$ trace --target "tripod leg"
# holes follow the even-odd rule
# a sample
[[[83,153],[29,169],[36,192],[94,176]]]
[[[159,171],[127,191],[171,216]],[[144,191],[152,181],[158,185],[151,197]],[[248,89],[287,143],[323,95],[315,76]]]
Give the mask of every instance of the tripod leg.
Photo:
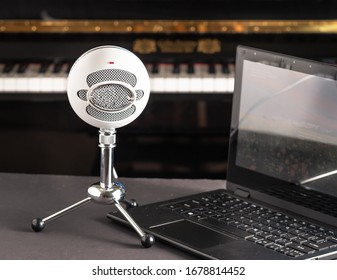
[[[142,229],[141,230],[135,221],[134,221],[124,208],[120,205],[118,201],[117,200],[115,204],[117,208],[121,213],[134,229],[138,234],[141,238],[141,242],[143,246],[143,247],[147,248],[151,247],[154,243],[154,237],[150,234],[145,233]]]
[[[119,201],[121,202],[125,205],[127,209],[134,207],[137,207],[138,205],[138,203],[133,199],[129,200],[124,197]],[[118,179],[118,175],[115,168],[113,167],[112,171],[113,173],[113,177],[115,180]]]
[[[126,199],[125,197],[119,201],[124,204],[126,206],[126,210],[127,209],[134,207],[137,207],[138,205],[137,201],[133,199]]]
[[[36,218],[32,220],[32,225],[31,223],[32,228],[35,232],[39,232],[43,230],[46,224],[62,216],[67,214],[72,211],[86,204],[91,201],[91,198],[89,197],[86,198],[76,203],[57,212],[47,217],[42,219],[40,218]]]

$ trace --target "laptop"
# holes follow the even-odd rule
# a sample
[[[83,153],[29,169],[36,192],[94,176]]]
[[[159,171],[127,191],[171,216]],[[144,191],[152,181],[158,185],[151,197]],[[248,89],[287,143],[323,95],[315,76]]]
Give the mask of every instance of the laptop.
[[[235,85],[233,99],[227,175],[225,188],[214,191],[208,191],[192,196],[132,208],[128,210],[137,223],[147,232],[153,234],[156,238],[202,258],[211,259],[273,259],[333,259],[337,257],[337,84],[336,79],[337,67],[328,64],[238,45],[236,54]],[[126,223],[118,213],[112,212],[106,216],[111,220]]]

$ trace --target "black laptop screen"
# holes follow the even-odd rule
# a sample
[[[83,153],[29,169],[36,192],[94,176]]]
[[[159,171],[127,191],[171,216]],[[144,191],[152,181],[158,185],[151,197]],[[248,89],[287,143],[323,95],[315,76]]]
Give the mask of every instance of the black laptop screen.
[[[307,184],[320,191],[333,194],[337,185],[337,84],[335,78],[336,69],[328,65],[301,59],[240,47],[238,50],[236,79],[231,137],[231,143],[229,175],[238,169],[247,171],[245,183],[249,185],[260,180],[266,175],[270,183],[283,181],[293,183]],[[327,179],[330,183],[335,177],[335,185],[327,184]]]

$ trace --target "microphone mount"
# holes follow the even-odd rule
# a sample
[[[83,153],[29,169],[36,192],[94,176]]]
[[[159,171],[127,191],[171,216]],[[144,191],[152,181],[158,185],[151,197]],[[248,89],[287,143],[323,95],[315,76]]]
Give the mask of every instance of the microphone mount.
[[[127,200],[125,196],[125,187],[122,183],[117,181],[117,174],[114,168],[114,149],[116,146],[116,129],[99,129],[99,146],[101,150],[100,181],[91,185],[88,189],[88,197],[47,217],[42,219],[40,218],[33,219],[32,224],[32,228],[35,232],[39,232],[43,230],[46,224],[80,207],[85,205],[89,202],[92,201],[100,204],[109,205],[113,204],[135,230],[140,237],[142,246],[149,249],[154,243],[154,237],[150,234],[145,233],[131,217],[125,209],[121,206],[120,202],[124,203],[127,208],[136,207],[137,203],[133,200]]]

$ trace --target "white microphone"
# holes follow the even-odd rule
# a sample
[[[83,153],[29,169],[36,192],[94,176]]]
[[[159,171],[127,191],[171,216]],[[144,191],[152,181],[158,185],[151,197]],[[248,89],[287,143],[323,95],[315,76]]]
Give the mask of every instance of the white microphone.
[[[101,147],[101,179],[100,183],[102,187],[110,188],[113,184],[114,175],[113,158],[113,149],[116,144],[115,129],[127,125],[138,117],[144,109],[148,101],[150,93],[150,80],[146,68],[140,59],[133,53],[123,48],[115,46],[101,46],[90,50],[79,57],[70,70],[68,78],[68,99],[74,111],[82,120],[91,125],[100,128],[99,135],[99,147]]]
[[[37,232],[42,231],[46,224],[92,201],[108,205],[113,203],[141,238],[141,242],[144,247],[152,247],[155,238],[150,234],[145,233],[118,202],[122,202],[130,206],[136,206],[135,202],[128,201],[125,197],[125,186],[115,180],[117,176],[114,172],[113,157],[113,152],[116,145],[116,128],[124,126],[136,119],[144,109],[148,101],[150,92],[150,81],[146,68],[139,58],[128,50],[114,46],[101,46],[88,51],[78,58],[69,72],[67,91],[70,104],[77,115],[84,121],[91,125],[99,128],[99,146],[101,150],[100,181],[91,185],[88,189],[88,197],[43,219],[37,218],[32,220],[32,229]]]
[[[123,48],[115,46],[102,46],[90,50],[80,56],[69,71],[67,90],[69,101],[74,111],[82,120],[91,125],[103,129],[115,129],[127,125],[138,117],[144,109],[148,101],[150,93],[150,81],[148,73],[142,61],[133,53]]]

